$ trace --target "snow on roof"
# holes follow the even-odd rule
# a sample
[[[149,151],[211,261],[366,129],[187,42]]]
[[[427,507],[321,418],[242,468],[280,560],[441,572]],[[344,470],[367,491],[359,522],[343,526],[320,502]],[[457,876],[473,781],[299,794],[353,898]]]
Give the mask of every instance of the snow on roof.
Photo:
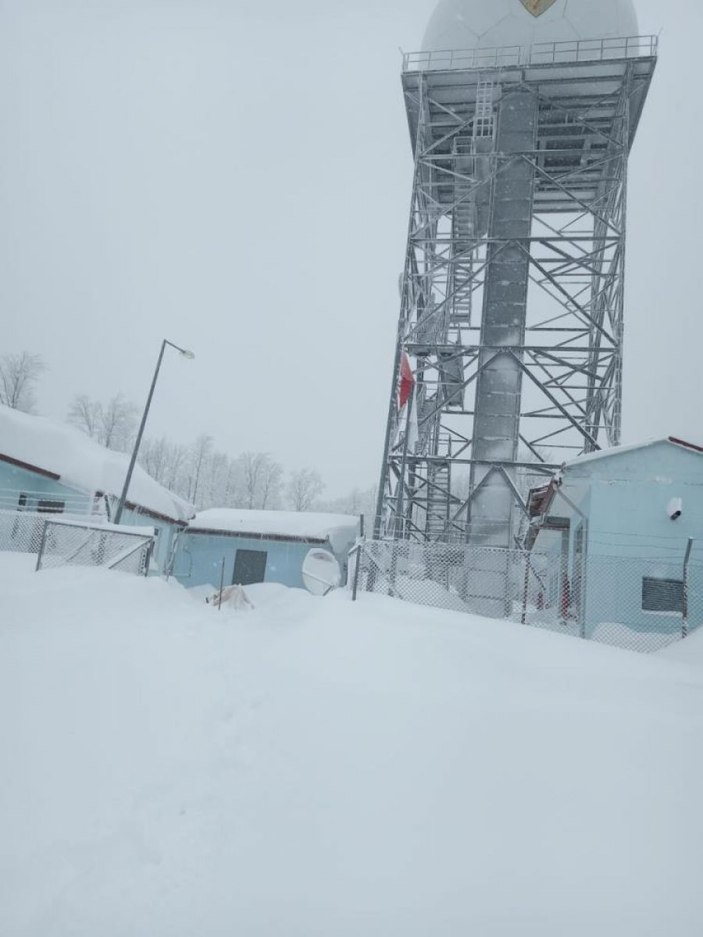
[[[580,456],[566,463],[564,469],[576,468],[601,460],[648,448],[660,444],[665,443],[684,448],[691,451],[703,454],[703,447],[676,437],[671,436],[667,437],[647,440],[641,443],[610,448]]]
[[[123,487],[129,460],[127,455],[115,452],[97,444],[74,427],[41,417],[31,415],[0,405],[0,459],[4,456],[33,468],[58,476],[62,484],[92,494],[96,492],[119,496]],[[154,513],[176,520],[186,520],[193,515],[192,506],[159,484],[138,465],[134,469],[127,501]]]
[[[194,516],[189,525],[190,529],[242,534],[249,534],[309,540],[329,540],[334,550],[343,549],[344,545],[355,538],[359,527],[359,518],[354,516],[323,513],[277,511],[267,510],[227,509],[215,509],[203,510]]]

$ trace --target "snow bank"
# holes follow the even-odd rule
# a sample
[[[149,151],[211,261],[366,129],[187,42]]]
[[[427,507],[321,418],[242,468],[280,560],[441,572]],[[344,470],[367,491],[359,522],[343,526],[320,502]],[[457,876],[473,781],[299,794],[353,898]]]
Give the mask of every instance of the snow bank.
[[[120,496],[126,475],[129,461],[128,455],[111,451],[97,444],[74,427],[17,411],[0,404],[0,454],[58,475],[62,484],[92,494],[98,491],[115,496]],[[193,507],[159,484],[137,465],[134,470],[128,497],[131,502],[175,520],[186,520],[193,515]]]
[[[683,641],[677,641],[658,653],[672,660],[677,660],[690,665],[703,667],[703,627],[700,627],[697,631],[693,632]]]
[[[31,574],[24,558],[0,553],[0,733],[3,755],[0,813],[0,933],[18,937],[216,937],[234,933],[252,937],[650,937],[699,937],[703,908],[698,861],[703,834],[700,794],[703,778],[703,670],[659,655],[647,657],[503,623],[367,595],[354,605],[343,592],[323,599],[280,587],[253,592],[253,612],[216,611],[174,584],[83,568]]]
[[[334,550],[340,552],[353,543],[359,528],[359,518],[354,516],[322,513],[257,510],[223,509],[214,508],[202,511],[196,514],[189,526],[193,529],[243,534],[268,535],[315,540],[329,540]]]

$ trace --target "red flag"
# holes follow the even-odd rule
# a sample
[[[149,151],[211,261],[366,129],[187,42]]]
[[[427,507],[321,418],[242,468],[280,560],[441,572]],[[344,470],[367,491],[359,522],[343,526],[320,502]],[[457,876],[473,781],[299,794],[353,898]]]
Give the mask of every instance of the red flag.
[[[412,388],[415,382],[415,378],[413,373],[407,353],[403,352],[401,357],[400,372],[399,401],[399,408],[403,408],[407,402],[411,394]]]

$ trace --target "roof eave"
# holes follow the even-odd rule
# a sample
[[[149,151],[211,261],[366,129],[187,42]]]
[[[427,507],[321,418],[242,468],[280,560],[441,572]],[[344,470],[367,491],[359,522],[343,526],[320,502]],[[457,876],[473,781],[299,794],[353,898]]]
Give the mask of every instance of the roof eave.
[[[218,536],[222,537],[263,540],[270,540],[280,542],[290,542],[319,545],[327,544],[329,541],[329,537],[309,536],[287,534],[224,530],[186,526],[186,530],[187,534]]]

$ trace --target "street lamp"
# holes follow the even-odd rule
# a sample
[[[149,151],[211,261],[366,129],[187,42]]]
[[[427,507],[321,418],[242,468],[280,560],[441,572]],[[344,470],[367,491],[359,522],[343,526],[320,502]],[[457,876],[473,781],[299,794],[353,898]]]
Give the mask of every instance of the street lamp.
[[[152,381],[142,416],[141,421],[131,456],[127,473],[114,520],[115,525],[120,523],[126,500],[128,491],[147,419],[163,357],[167,345],[175,349],[185,358],[194,360],[195,356],[193,352],[182,348],[165,339],[162,343]]]

